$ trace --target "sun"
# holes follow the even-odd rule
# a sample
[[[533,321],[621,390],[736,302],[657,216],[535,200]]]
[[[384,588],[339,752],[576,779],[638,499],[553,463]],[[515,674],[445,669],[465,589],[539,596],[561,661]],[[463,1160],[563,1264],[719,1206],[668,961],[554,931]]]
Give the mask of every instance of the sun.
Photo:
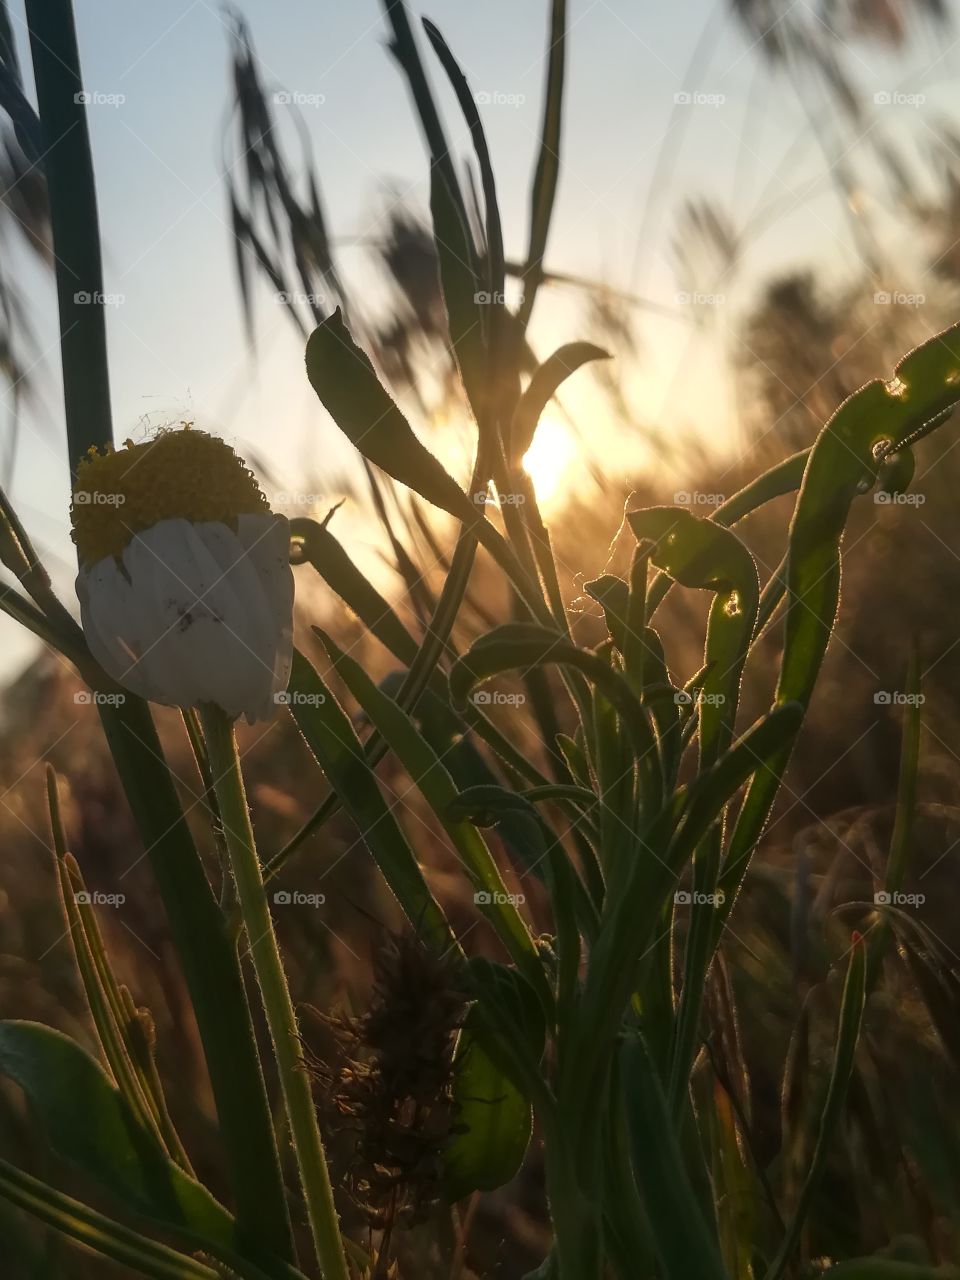
[[[548,417],[541,419],[531,444],[522,461],[523,469],[532,480],[538,503],[543,507],[551,505],[564,496],[567,474],[577,455],[577,446],[570,429],[563,423]]]

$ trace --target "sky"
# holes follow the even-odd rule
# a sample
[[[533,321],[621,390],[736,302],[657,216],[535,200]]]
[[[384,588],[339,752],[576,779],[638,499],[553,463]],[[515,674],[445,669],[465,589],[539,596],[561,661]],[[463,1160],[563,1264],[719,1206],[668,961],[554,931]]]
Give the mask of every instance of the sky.
[[[566,119],[558,209],[547,255],[548,267],[603,280],[652,300],[671,314],[636,313],[644,361],[622,373],[643,416],[703,432],[712,445],[734,438],[722,332],[770,270],[826,262],[837,281],[856,272],[845,217],[829,184],[811,196],[808,187],[824,166],[800,105],[730,21],[726,6],[699,0],[656,5],[629,0],[571,0]],[[257,357],[245,345],[223,183],[223,141],[229,95],[229,30],[223,9],[207,0],[77,0],[78,27],[100,203],[115,430],[118,439],[182,417],[270,458],[291,490],[304,464],[339,466],[344,446],[316,403],[303,372],[301,344],[266,286],[258,290]],[[344,273],[358,288],[376,289],[363,241],[378,235],[384,212],[398,195],[421,210],[427,195],[424,151],[402,77],[388,54],[378,0],[246,0],[238,6],[249,22],[268,87],[293,96],[309,135]],[[547,22],[546,0],[434,0],[424,10],[441,29],[479,98],[497,175],[508,256],[525,256],[531,174],[538,142]],[[53,283],[24,257],[15,261],[37,335],[36,402],[27,414],[11,488],[15,503],[68,596],[72,574]],[[682,201],[698,194],[720,201],[740,221],[774,201],[782,212],[750,246],[749,271],[710,325],[702,326],[682,297],[671,243]],[[869,94],[924,84],[929,109],[946,104],[958,62],[952,38],[920,46],[912,63],[894,62],[877,48],[854,50],[857,74]],[[541,295],[530,336],[544,357],[558,342],[591,337],[570,291]],[[455,106],[441,89],[450,136],[466,156],[468,148]],[[614,470],[631,443],[592,433]],[[913,127],[908,102],[877,106]],[[25,65],[29,65],[22,12],[13,6]],[[590,404],[583,389],[571,392],[574,407]],[[540,451],[548,462],[559,454],[546,440]],[[296,147],[293,125],[283,135]]]

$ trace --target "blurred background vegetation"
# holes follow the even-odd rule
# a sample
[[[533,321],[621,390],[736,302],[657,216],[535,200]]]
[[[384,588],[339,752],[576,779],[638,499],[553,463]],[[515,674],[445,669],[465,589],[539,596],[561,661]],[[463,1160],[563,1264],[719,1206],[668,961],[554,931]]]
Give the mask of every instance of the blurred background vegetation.
[[[522,313],[525,274],[544,271],[528,334],[531,367],[562,337],[595,341],[615,356],[553,405],[528,456],[583,642],[600,641],[603,621],[583,582],[629,563],[620,523],[625,503],[691,502],[702,515],[766,466],[809,444],[837,404],[869,378],[887,375],[902,352],[956,319],[960,276],[959,12],[939,0],[733,0],[689,17],[647,19],[633,4],[570,5],[572,75],[565,102],[555,232],[540,266],[528,253],[522,162],[537,132],[549,5],[484,5],[469,20],[443,2],[432,13],[464,64],[504,70],[474,83],[504,181],[510,305]],[[167,67],[207,75],[206,115],[185,114],[178,80],[154,108],[169,138],[202,135],[211,164],[199,194],[233,275],[228,287],[187,300],[154,294],[183,244],[167,203],[179,174],[117,173],[108,131],[124,129],[125,103],[91,102],[110,280],[116,223],[128,267],[110,323],[119,375],[117,418],[134,433],[184,416],[237,441],[287,514],[322,516],[413,634],[421,634],[450,553],[450,527],[345,453],[305,385],[301,339],[338,304],[430,444],[463,476],[469,464],[467,411],[448,348],[422,182],[398,174],[383,102],[401,92],[372,3],[350,33],[328,8],[290,4],[251,4],[220,12],[182,2],[165,8],[155,34]],[[915,505],[862,504],[846,537],[841,625],[750,886],[729,927],[710,1002],[707,1053],[729,1075],[760,1167],[803,1166],[804,1154],[780,1142],[792,1116],[817,1109],[838,997],[828,965],[849,932],[838,906],[871,899],[890,828],[898,768],[899,708],[875,695],[903,690],[909,636],[919,643],[926,695],[912,891],[922,894],[916,947],[891,963],[891,981],[871,1002],[843,1141],[807,1236],[809,1259],[875,1251],[940,1263],[960,1259],[960,1148],[953,1139],[958,1090],[960,632],[957,439],[948,428],[919,446]],[[69,785],[67,828],[90,887],[126,897],[100,917],[118,973],[156,1020],[159,1059],[174,1114],[204,1178],[219,1185],[210,1101],[189,1006],[94,710],[75,701],[82,688],[55,657],[21,650],[7,621],[0,749],[0,1013],[38,1019],[88,1041],[87,1014],[57,910],[40,763],[49,759]],[[6,380],[0,471],[44,553],[69,582],[61,427],[49,417],[50,240],[40,159],[24,113],[23,16],[0,11],[0,188],[0,372]],[[356,832],[340,815],[307,841],[281,877],[282,888],[325,895],[323,909],[293,904],[275,912],[297,1000],[318,1010],[364,1008],[383,931],[399,922]],[[432,1221],[406,1234],[400,1251],[412,1276],[441,1276],[433,1241],[454,1233],[463,1276],[516,1277],[542,1257],[548,1238],[536,1150],[512,1186],[469,1205],[455,1223]],[[318,805],[323,784],[290,724],[249,729],[241,745],[263,850],[278,851]],[[468,951],[496,954],[435,825],[389,759],[382,780]],[[307,565],[297,568],[301,642],[321,670],[327,664],[308,627],[318,621],[379,680],[397,663]],[[91,13],[77,15],[94,94],[144,99],[154,47],[111,79],[110,5]],[[211,337],[221,392],[194,400],[161,340],[165,328]],[[661,618],[678,684],[700,666],[702,612],[673,592]],[[501,582],[481,559],[454,642],[461,647],[509,609]],[[0,1227],[36,1258],[36,1275],[108,1275],[10,1217]],[[345,218],[337,134],[365,144],[366,216]],[[0,1088],[0,1143],[24,1167],[44,1168],[13,1091]],[[788,498],[743,526],[760,566],[772,572],[791,504]],[[177,716],[160,711],[187,808],[198,806],[199,781]],[[774,623],[763,642],[770,676],[748,690],[744,723],[768,705],[781,633]],[[361,41],[381,70],[345,100],[340,76]],[[519,709],[496,711],[502,729],[533,757],[546,751]],[[307,1045],[319,1064],[336,1054],[328,1025],[305,1014]],[[210,27],[219,62],[197,67],[189,43],[197,16]],[[170,243],[144,244],[144,202],[169,220]],[[542,904],[499,850],[535,927]],[[622,45],[616,80],[606,101],[602,49]],[[512,80],[514,26],[534,69]],[[608,205],[605,193],[643,178],[641,195]],[[731,1029],[722,997],[727,983],[737,992],[741,1021]],[[138,275],[128,242],[152,251],[152,274]],[[600,180],[582,160],[593,142],[607,169]],[[649,75],[659,95],[622,99]],[[303,68],[320,60],[340,92]],[[349,113],[366,119],[365,133],[344,133]],[[321,51],[312,38],[328,21],[331,37]]]

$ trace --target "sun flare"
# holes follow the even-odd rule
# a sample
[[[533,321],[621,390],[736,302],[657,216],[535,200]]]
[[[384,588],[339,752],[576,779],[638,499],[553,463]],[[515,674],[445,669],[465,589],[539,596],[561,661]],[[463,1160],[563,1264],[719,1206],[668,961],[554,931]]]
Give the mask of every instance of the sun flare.
[[[552,418],[544,417],[539,423],[530,447],[523,458],[523,469],[532,480],[538,501],[542,507],[551,505],[564,495],[567,485],[568,473],[577,455],[577,446],[570,430],[566,425]]]

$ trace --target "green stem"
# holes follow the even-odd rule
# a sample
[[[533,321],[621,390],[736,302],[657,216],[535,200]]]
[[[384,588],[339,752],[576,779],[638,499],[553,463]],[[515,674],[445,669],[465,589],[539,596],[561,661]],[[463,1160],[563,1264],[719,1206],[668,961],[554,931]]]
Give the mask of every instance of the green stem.
[[[102,703],[99,710],[107,740],[142,838],[169,920],[173,940],[183,968],[202,1041],[234,1195],[240,1249],[261,1262],[269,1253],[293,1261],[293,1241],[268,1100],[236,949],[190,835],[149,709],[142,701],[130,696],[117,708]]]
[[[107,738],[155,875],[190,992],[208,1066],[233,1188],[240,1246],[253,1257],[273,1254],[293,1260],[294,1248],[264,1082],[238,960],[191,837],[147,705],[130,696],[121,707],[100,707]],[[112,438],[109,376],[104,317],[102,264],[95,184],[71,0],[27,0],[26,8],[43,138],[43,157],[55,251],[67,444],[71,472],[88,448]],[[54,647],[69,655],[87,679],[98,680],[87,653],[13,593],[3,592],[0,604]]]
[[[133,1270],[135,1274],[162,1280],[216,1280],[221,1273],[213,1267],[150,1239],[94,1210],[4,1161],[0,1161],[0,1198],[13,1204],[45,1224],[84,1246]]]
[[[349,1280],[331,1184],[308,1076],[304,1070],[297,1021],[269,911],[248,808],[232,723],[221,709],[206,703],[200,710],[209,761],[248,941],[262,996],[314,1242],[325,1280]]]
[[[103,296],[103,276],[95,182],[71,0],[25,0],[43,141],[43,168],[46,179],[55,252],[68,448],[71,468],[75,467],[88,448],[111,440],[112,433]]]
[[[574,1156],[566,1134],[562,1132],[556,1119],[544,1122],[546,1161],[546,1187],[551,1219],[554,1230],[554,1246],[559,1280],[599,1280],[603,1273],[603,1238],[600,1207],[585,1196],[583,1186],[592,1181],[589,1173],[582,1168],[581,1157]]]

